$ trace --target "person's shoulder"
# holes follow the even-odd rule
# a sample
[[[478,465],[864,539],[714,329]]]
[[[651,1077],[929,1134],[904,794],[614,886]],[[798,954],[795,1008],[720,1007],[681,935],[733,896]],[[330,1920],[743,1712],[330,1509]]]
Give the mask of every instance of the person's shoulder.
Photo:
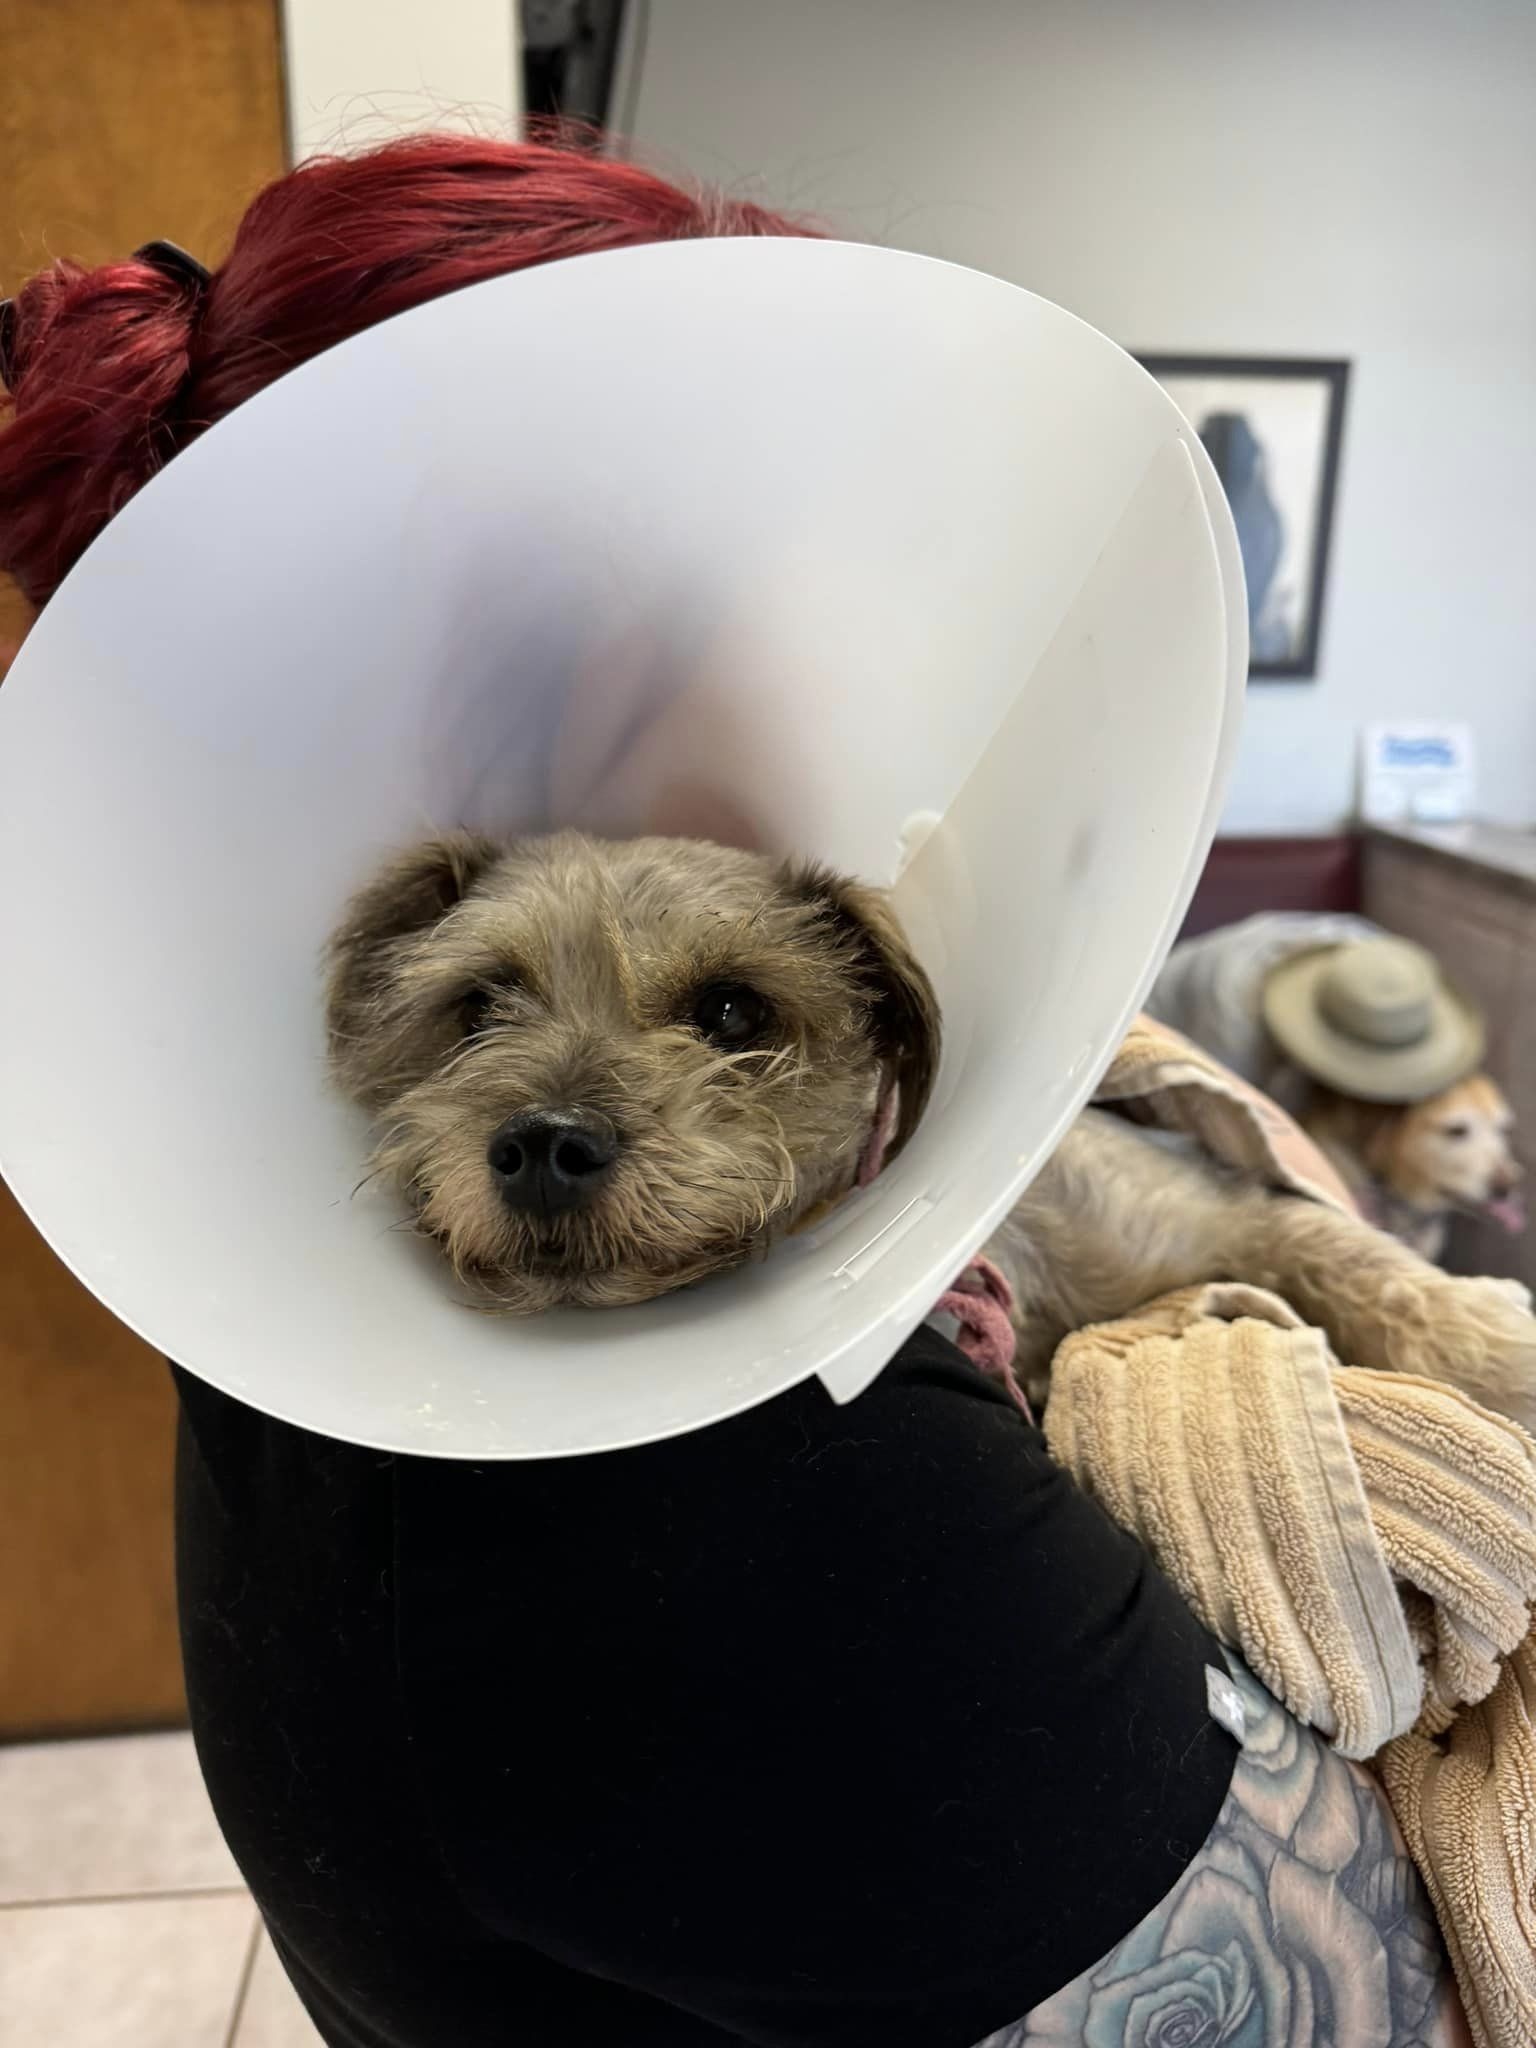
[[[843,1406],[835,1402],[816,1378],[724,1422],[649,1445],[581,1458],[449,1468],[402,1460],[412,1491],[430,1490],[444,1509],[451,1500],[521,1517],[553,1517],[591,1527],[625,1518],[637,1529],[654,1526],[662,1503],[670,1526],[701,1518],[722,1534],[791,1512],[803,1528],[824,1513],[845,1527],[850,1498],[871,1504],[887,1493],[909,1505],[948,1499],[978,1507],[992,1487],[1013,1499],[1059,1478],[1039,1432],[1020,1412],[1009,1395],[935,1331],[923,1326],[908,1340],[865,1393]]]

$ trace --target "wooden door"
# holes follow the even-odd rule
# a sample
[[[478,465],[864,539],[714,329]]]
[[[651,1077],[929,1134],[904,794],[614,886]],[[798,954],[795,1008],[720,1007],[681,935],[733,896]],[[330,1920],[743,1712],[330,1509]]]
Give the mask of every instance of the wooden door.
[[[170,1521],[174,1404],[166,1366],[73,1282],[0,1187],[0,1737],[164,1725],[184,1717],[173,1596]],[[249,196],[284,166],[277,0],[0,0],[0,297],[53,253],[97,262],[163,236],[216,263]],[[0,578],[0,674],[30,620],[17,592]]]

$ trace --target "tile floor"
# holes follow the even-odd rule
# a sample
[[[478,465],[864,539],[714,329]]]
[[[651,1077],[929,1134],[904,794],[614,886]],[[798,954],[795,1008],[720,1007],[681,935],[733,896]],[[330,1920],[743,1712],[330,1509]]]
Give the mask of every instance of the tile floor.
[[[170,1734],[0,1748],[0,2048],[317,2048],[320,2040],[287,1984],[214,1823],[187,1735]]]

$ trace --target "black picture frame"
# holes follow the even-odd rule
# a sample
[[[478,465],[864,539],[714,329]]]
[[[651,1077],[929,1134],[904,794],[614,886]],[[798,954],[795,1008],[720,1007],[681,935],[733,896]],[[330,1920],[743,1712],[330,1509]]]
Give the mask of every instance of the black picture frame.
[[[1194,355],[1142,351],[1137,358],[1176,401],[1212,456],[1233,508],[1250,583],[1250,680],[1300,681],[1316,678],[1351,364],[1343,359]],[[1275,459],[1284,450],[1283,481]],[[1291,581],[1276,582],[1285,568]]]
[[[532,121],[570,122],[590,131],[594,140],[610,129],[615,82],[626,29],[630,0],[515,0],[519,21],[522,62],[523,112]],[[633,104],[626,114],[626,125],[633,126]],[[649,0],[638,0],[642,10],[648,10]]]

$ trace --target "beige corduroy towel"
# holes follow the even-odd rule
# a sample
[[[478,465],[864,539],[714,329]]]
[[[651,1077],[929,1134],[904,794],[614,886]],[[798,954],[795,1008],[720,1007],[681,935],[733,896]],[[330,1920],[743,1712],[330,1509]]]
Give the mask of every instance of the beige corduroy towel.
[[[1485,1699],[1499,1679],[1499,1664],[1525,1638],[1536,1593],[1536,1445],[1518,1425],[1481,1407],[1469,1395],[1445,1383],[1359,1369],[1336,1369],[1332,1381],[1351,1451],[1425,1671],[1425,1699],[1419,1726],[1427,1734],[1445,1729],[1463,1705]]]
[[[1054,1453],[1121,1524],[1139,1535],[1214,1634],[1241,1651],[1258,1676],[1298,1716],[1332,1738],[1343,1754],[1363,1759],[1419,1721],[1442,1728],[1459,1703],[1484,1697],[1497,1680],[1497,1662],[1525,1636],[1536,1588],[1536,1449],[1522,1431],[1447,1385],[1338,1368],[1320,1332],[1306,1328],[1285,1304],[1258,1289],[1221,1284],[1173,1294],[1129,1320],[1075,1333],[1057,1351],[1044,1427]]]
[[[1443,1742],[1415,1732],[1389,1743],[1378,1760],[1384,1785],[1437,1912],[1478,2048],[1528,2048],[1536,2039],[1536,1640],[1528,1634],[1503,1666],[1493,1691],[1479,1703],[1462,1709]]]

